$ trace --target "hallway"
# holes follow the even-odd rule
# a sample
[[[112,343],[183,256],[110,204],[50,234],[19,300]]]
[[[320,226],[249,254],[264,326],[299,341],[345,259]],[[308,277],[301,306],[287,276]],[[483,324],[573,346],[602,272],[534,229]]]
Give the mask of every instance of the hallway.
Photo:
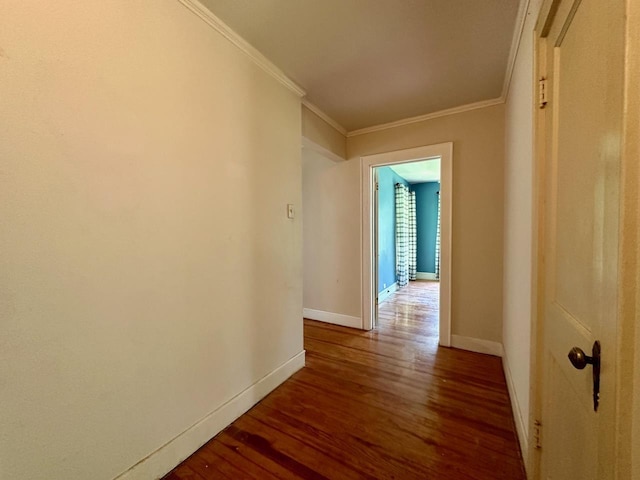
[[[164,480],[241,479],[416,479],[461,480],[466,479],[517,480],[525,478],[517,444],[510,405],[500,358],[437,346],[437,306],[438,282],[416,281],[391,296],[379,307],[379,328],[368,332],[305,320],[306,366],[170,473]]]

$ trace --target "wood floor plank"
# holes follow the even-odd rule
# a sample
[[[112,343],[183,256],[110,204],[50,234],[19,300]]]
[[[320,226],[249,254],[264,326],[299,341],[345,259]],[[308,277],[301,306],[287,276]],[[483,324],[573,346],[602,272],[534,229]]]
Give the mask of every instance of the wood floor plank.
[[[164,480],[209,480],[199,475],[188,463],[187,465],[185,461],[170,473]]]
[[[339,403],[332,397],[321,397],[321,392],[310,402],[295,405],[291,405],[290,399],[300,398],[302,392],[309,390],[309,385],[302,384],[279,392],[274,397],[268,399],[267,405],[278,405],[283,412],[304,420],[319,430],[330,426],[328,431],[336,441],[343,432],[349,432],[350,437],[367,445],[378,452],[392,453],[407,466],[417,465],[418,474],[430,471],[435,474],[441,466],[447,465],[448,471],[458,471],[465,474],[457,478],[472,478],[477,470],[483,471],[487,475],[494,472],[496,468],[492,458],[501,460],[501,467],[511,471],[514,465],[519,466],[519,459],[509,458],[485,448],[481,450],[472,438],[465,442],[459,437],[453,442],[448,433],[429,425],[424,424],[412,416],[399,411],[391,413],[386,409],[380,409],[368,404],[363,406],[361,401],[347,400],[343,397]],[[467,471],[465,467],[467,460],[475,457],[472,468]],[[437,465],[432,465],[432,461],[437,461]]]
[[[271,475],[281,480],[293,480],[301,478],[289,470],[279,463],[263,455],[246,444],[242,441],[238,440],[232,436],[225,430],[215,437],[216,442],[209,442],[208,444],[214,443],[222,445],[234,451],[240,458],[240,460],[247,469],[252,469],[253,465],[257,465],[264,469]]]
[[[280,477],[270,472],[266,466],[257,464],[252,461],[248,461],[234,449],[230,448],[221,441],[219,442],[208,442],[202,449],[207,454],[212,454],[220,458],[220,462],[227,462],[233,466],[235,472],[241,472],[234,478],[244,478],[256,480],[276,480]]]
[[[483,441],[481,445],[488,448],[502,449],[509,446],[512,441],[511,430],[508,425],[501,427],[490,423],[483,419],[477,421],[464,417],[464,424],[474,428],[460,428],[461,414],[451,413],[443,408],[425,408],[426,404],[409,401],[401,395],[378,391],[373,388],[353,388],[348,385],[348,380],[340,381],[333,379],[333,386],[337,386],[342,388],[338,398],[324,390],[324,396],[351,408],[355,407],[349,402],[359,402],[369,409],[379,409],[384,411],[380,414],[389,416],[398,415],[407,416],[416,423],[421,422],[433,430],[441,429],[454,438],[463,441],[469,441],[474,444],[478,443],[478,431],[482,432]],[[303,383],[304,387],[313,390],[316,385],[323,387],[324,381],[320,378],[313,378],[309,384],[304,379],[299,377],[293,381]],[[517,452],[508,449],[505,453],[517,456]]]
[[[306,443],[324,451],[332,457],[337,459],[343,463],[349,462],[360,474],[359,478],[368,479],[393,479],[406,474],[404,466],[398,465],[396,459],[386,454],[380,455],[373,449],[359,441],[345,430],[338,434],[326,431],[325,425],[317,426],[307,418],[301,418],[278,409],[264,406],[268,415],[263,417],[263,421],[269,424],[276,425],[279,429],[289,431],[292,436]]]
[[[500,358],[438,346],[438,282],[416,281],[394,293],[379,308],[379,326],[370,332],[304,319],[306,366],[170,473],[164,480],[252,479],[259,480],[284,479],[354,479],[525,480],[525,476]]]
[[[354,479],[358,476],[349,469],[344,469],[323,452],[301,442],[284,432],[280,431],[249,415],[244,415],[239,419],[228,429],[232,435],[263,455],[280,464],[301,478],[306,478],[314,480],[324,480],[330,478],[334,478],[338,471],[344,479]]]

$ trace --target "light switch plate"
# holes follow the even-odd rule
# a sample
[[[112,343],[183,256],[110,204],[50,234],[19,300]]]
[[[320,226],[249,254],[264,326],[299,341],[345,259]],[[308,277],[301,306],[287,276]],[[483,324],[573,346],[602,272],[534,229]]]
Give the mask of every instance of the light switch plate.
[[[293,219],[295,216],[294,205],[292,204],[287,204],[287,216],[289,219]]]

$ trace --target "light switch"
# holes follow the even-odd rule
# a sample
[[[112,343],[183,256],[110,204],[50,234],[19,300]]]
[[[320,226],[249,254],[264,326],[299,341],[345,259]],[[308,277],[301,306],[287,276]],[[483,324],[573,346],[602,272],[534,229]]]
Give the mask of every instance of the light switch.
[[[293,219],[295,217],[294,206],[293,204],[288,204],[287,207],[287,215],[289,219]]]

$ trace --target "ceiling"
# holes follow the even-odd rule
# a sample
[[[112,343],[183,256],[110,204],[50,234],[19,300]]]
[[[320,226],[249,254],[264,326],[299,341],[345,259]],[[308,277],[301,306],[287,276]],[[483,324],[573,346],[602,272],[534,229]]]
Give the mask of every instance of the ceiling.
[[[440,182],[440,158],[437,159],[392,165],[390,167],[394,172],[411,184],[430,182]]]
[[[351,131],[500,97],[503,92],[520,0],[200,0],[206,7],[264,55],[307,92],[307,100],[347,130]]]

